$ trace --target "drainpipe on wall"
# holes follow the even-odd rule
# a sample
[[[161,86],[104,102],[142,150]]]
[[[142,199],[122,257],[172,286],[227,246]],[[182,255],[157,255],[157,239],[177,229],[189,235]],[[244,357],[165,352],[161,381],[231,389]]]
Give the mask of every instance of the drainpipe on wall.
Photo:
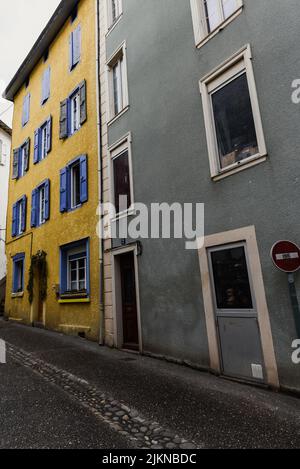
[[[99,204],[103,205],[103,168],[102,135],[102,127],[101,108],[102,108],[101,95],[100,60],[100,9],[99,4],[100,0],[95,0],[96,8],[96,84],[97,106],[97,117],[98,139],[98,184]],[[104,330],[104,241],[102,235],[99,240],[99,265],[100,269],[99,284],[100,301],[99,322],[99,345],[104,345],[104,339],[105,335]],[[100,214],[100,222],[102,225],[102,210]]]

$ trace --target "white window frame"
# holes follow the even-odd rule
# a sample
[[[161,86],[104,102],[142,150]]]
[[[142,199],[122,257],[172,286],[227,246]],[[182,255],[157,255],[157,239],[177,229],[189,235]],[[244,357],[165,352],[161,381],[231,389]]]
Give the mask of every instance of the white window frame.
[[[126,45],[124,41],[112,55],[107,62],[107,74],[109,102],[109,120],[108,125],[111,125],[117,119],[127,111],[129,107],[128,85],[127,74],[127,66]],[[120,76],[121,80],[121,87],[122,101],[120,110],[116,115],[115,110],[114,87],[113,75],[113,71],[116,64],[121,61],[122,60],[121,72]]]
[[[71,97],[70,102],[70,108],[71,106],[70,113],[71,117],[70,128],[70,136],[76,133],[80,128],[81,127],[80,122],[80,92],[78,91]],[[75,102],[76,104],[76,109],[75,106]]]
[[[70,257],[75,255],[77,254],[81,254],[83,250],[83,246],[76,248],[69,251],[67,255],[67,285],[68,291],[72,291],[71,270],[71,262],[77,261],[76,273],[77,271],[77,291],[83,291],[79,289],[79,272],[78,261],[84,259],[85,263],[85,274],[84,281],[85,287],[83,290],[87,290],[87,252],[85,256],[82,256],[71,260]]]
[[[25,174],[25,161],[26,151],[26,147],[24,144],[21,148],[21,159],[20,157],[21,162],[20,177],[23,177]]]
[[[206,16],[204,4],[204,0],[190,0],[194,32],[196,46],[200,47],[217,34],[221,31],[243,11],[243,0],[237,0],[237,8],[235,12],[219,24],[213,31],[209,32],[208,29]],[[221,2],[221,0],[218,1]],[[222,10],[223,13],[223,7]]]
[[[21,236],[19,235],[23,234],[22,227],[22,222],[23,202],[21,201],[19,201],[17,205],[17,212],[18,210],[17,217],[18,221],[17,226],[17,236]]]
[[[77,204],[75,203],[76,201],[76,196],[74,193],[75,188],[74,185],[74,170],[75,168],[79,168],[79,176],[80,174],[80,161],[77,162],[71,166],[70,170],[71,190],[70,196],[71,206],[71,210],[74,210],[80,206],[81,206],[81,203]],[[79,194],[79,198],[80,196],[80,184],[78,188]]]
[[[45,185],[42,185],[39,189],[39,212],[38,217],[39,215],[39,226],[45,224],[46,220],[45,218],[46,204],[46,192]]]
[[[118,13],[115,19],[113,18],[113,14],[112,1],[114,0],[107,0],[106,2],[107,6],[107,10],[108,28],[109,33],[111,29],[118,23],[121,18],[123,14],[123,0],[116,0],[117,4],[117,13]]]
[[[250,45],[247,45],[222,64],[200,80],[200,91],[202,98],[204,118],[206,133],[211,176],[213,180],[216,181],[232,174],[257,164],[266,160],[267,153],[257,93],[252,63],[252,55]],[[221,86],[226,84],[237,75],[245,71],[247,78],[256,134],[258,145],[258,154],[236,163],[225,169],[221,169],[219,159],[219,153],[211,97],[212,92]]]
[[[115,202],[114,179],[114,160],[119,156],[126,151],[128,152],[129,167],[130,187],[131,206],[126,210],[122,212],[116,214],[116,216],[111,218],[111,222],[115,221],[121,218],[129,216],[134,214],[134,198],[133,177],[132,154],[132,137],[130,132],[123,137],[108,148],[109,159],[110,163],[109,169],[110,185],[110,200]]]

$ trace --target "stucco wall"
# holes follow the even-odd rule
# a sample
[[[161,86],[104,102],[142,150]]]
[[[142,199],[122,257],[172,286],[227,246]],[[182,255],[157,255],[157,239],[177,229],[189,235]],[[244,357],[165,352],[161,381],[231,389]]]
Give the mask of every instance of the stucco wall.
[[[127,0],[124,4],[123,18],[107,38],[107,58],[126,38],[128,66],[130,110],[109,127],[109,144],[113,144],[128,131],[132,132],[133,169],[135,200],[139,202],[204,202],[206,209],[205,231],[207,235],[252,225],[256,228],[281,385],[300,389],[300,366],[293,365],[291,359],[291,344],[296,335],[290,303],[286,276],[274,269],[269,255],[271,247],[277,239],[287,238],[300,243],[300,225],[298,221],[300,158],[299,107],[291,102],[291,82],[299,76],[299,54],[296,46],[299,35],[299,6],[296,0],[289,1],[288,6],[276,0],[245,0],[243,13],[198,51],[195,47],[192,20],[189,0],[153,0],[149,1]],[[140,290],[144,349],[186,359],[208,366],[208,352],[199,267],[197,253],[186,251],[183,242],[178,240],[166,241],[144,240],[143,255],[139,259]],[[252,48],[254,71],[266,142],[269,156],[266,162],[216,183],[211,180],[201,99],[198,84],[201,78],[249,42]],[[297,285],[299,291],[300,278],[298,274]]]
[[[9,258],[19,252],[26,252],[25,279],[25,292],[23,298],[11,298],[12,270],[12,261],[8,265],[8,272],[6,314],[12,318],[29,322],[35,315],[31,310],[26,289],[30,264],[30,255],[42,249],[47,253],[48,269],[48,294],[45,307],[46,327],[72,333],[83,331],[92,339],[97,339],[99,330],[99,242],[96,234],[98,195],[98,172],[96,86],[96,67],[95,4],[94,0],[82,0],[79,5],[77,18],[73,24],[68,20],[50,48],[49,57],[45,64],[42,59],[32,73],[28,88],[23,87],[16,96],[13,124],[13,149],[22,144],[27,137],[31,137],[30,167],[28,173],[18,181],[10,180],[8,222],[8,240],[7,253]],[[90,254],[91,302],[87,304],[59,304],[55,289],[59,282],[59,262],[60,246],[90,236]],[[82,154],[88,154],[88,185],[89,199],[81,208],[69,213],[60,214],[60,171],[69,161]],[[87,120],[78,132],[64,141],[59,139],[59,126],[60,104],[84,78],[87,84]],[[50,178],[50,220],[44,225],[35,229],[30,229],[31,191],[46,178]],[[50,114],[53,118],[52,149],[46,159],[33,166],[33,142],[34,130],[40,126]],[[25,193],[28,197],[27,220],[26,234],[20,239],[11,239],[12,204]],[[80,22],[82,37],[81,61],[73,71],[69,72],[69,35]],[[51,96],[45,105],[41,107],[41,93],[42,73],[49,64],[51,68]],[[30,121],[23,129],[21,125],[22,101],[27,92],[31,93]]]

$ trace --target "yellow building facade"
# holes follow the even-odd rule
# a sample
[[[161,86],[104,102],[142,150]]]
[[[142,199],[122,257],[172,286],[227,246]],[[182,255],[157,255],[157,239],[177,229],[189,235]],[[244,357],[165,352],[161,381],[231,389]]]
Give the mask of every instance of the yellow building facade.
[[[94,0],[82,0],[78,2],[62,2],[63,11],[56,12],[16,76],[23,76],[30,60],[34,65],[26,79],[19,87],[13,82],[6,92],[7,97],[14,101],[11,170],[9,188],[6,253],[8,262],[7,287],[5,312],[8,319],[28,324],[42,325],[47,328],[70,334],[80,335],[92,340],[98,340],[101,321],[100,287],[101,275],[99,264],[100,244],[96,231],[99,194],[98,169],[99,165],[97,111],[97,63],[96,4]],[[59,25],[57,21],[64,17],[63,25]]]

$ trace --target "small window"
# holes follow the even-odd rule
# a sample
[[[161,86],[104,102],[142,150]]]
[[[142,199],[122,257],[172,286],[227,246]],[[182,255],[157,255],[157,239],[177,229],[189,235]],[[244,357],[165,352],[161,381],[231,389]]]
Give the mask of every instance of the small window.
[[[209,154],[212,177],[235,170],[240,167],[266,156],[266,150],[252,67],[250,49],[248,47],[222,67],[222,72],[216,70],[200,82],[204,112]]]
[[[73,70],[77,65],[80,61],[81,55],[81,25],[78,25],[76,29],[71,33],[69,41],[69,59],[70,61],[69,66],[70,70]]]
[[[27,139],[21,146],[13,151],[13,162],[12,179],[18,179],[24,176],[26,176],[25,175],[29,168],[30,143],[30,139]]]
[[[236,15],[242,11],[243,4],[243,0],[191,0],[192,15],[193,19],[196,44],[203,42],[206,38],[210,38],[213,34],[218,32],[220,28],[225,26],[230,21],[235,18]]]
[[[89,278],[89,239],[76,242],[61,247],[60,286],[60,295],[62,299],[75,298],[88,298],[90,293]]]
[[[80,161],[79,161],[73,165],[70,169],[71,173],[71,209],[74,209],[81,205],[80,196]]]
[[[6,163],[7,150],[6,149],[6,145],[0,138],[0,165],[4,166]]]
[[[23,102],[22,119],[22,124],[23,128],[29,121],[30,115],[30,100],[31,96],[29,92],[24,98]]]
[[[15,294],[24,292],[24,268],[25,254],[22,253],[17,255],[13,257],[13,286],[12,290]]]
[[[88,179],[87,156],[84,155],[77,158],[60,171],[60,209],[61,213],[73,210],[79,207],[84,203],[88,201]]]
[[[60,139],[64,139],[69,137],[76,133],[87,120],[87,105],[86,86],[86,82],[84,79],[79,85],[70,95],[69,97],[60,103]]]
[[[34,189],[32,193],[31,214],[31,227],[37,227],[45,224],[48,219],[49,221],[50,215],[50,182],[51,181],[47,180],[42,183],[35,189]]]
[[[48,154],[50,153],[52,145],[52,117],[50,116],[42,125],[42,126],[35,131],[34,136],[34,165],[41,161],[45,159]]]
[[[131,165],[132,167],[131,158],[131,154],[130,135],[122,143],[117,146],[111,148],[110,151],[112,178],[112,198],[114,202],[116,214],[119,215],[128,211],[133,206],[133,187],[131,173],[132,175]]]
[[[112,119],[123,111],[128,105],[128,95],[127,80],[126,61],[125,52],[126,48],[124,44],[121,49],[115,54],[108,64],[109,82],[110,110],[110,118]]]
[[[70,110],[71,117],[70,128],[70,135],[72,135],[80,129],[80,97],[79,90],[72,98],[71,96],[70,105],[71,109]]]
[[[108,0],[108,9],[109,23],[110,27],[113,26],[120,17],[122,14],[122,9],[123,5],[122,4],[122,0]]]
[[[27,198],[28,197],[24,196],[16,202],[13,206],[12,221],[12,236],[14,237],[22,235],[25,232],[26,228],[26,214],[27,202]]]

